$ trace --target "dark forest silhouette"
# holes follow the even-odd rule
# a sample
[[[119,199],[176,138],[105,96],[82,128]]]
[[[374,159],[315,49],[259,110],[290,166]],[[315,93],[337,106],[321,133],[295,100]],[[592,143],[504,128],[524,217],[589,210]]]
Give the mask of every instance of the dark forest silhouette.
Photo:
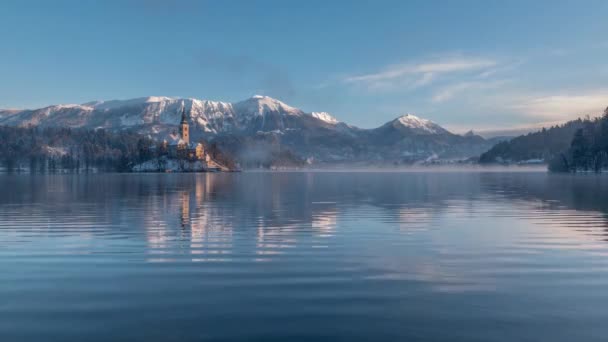
[[[0,126],[0,166],[11,172],[29,171],[42,173],[51,172],[131,172],[134,165],[157,158],[168,156],[169,152],[165,144],[131,131],[112,132],[101,129],[94,130],[84,129],[56,128],[24,128]],[[221,152],[215,144],[211,144],[208,149],[214,159],[223,162],[227,165],[233,165],[231,158]],[[177,154],[177,158],[186,158]]]
[[[499,143],[480,156],[479,162],[483,164],[492,163],[512,163],[535,159],[548,162],[550,171],[559,172],[599,172],[608,169],[608,109],[607,107],[602,116],[594,119],[588,118],[575,120],[546,129],[524,135]]]
[[[571,140],[569,148],[550,160],[549,169],[556,172],[599,172],[608,169],[608,108],[606,108],[602,117],[591,120],[586,120],[581,128],[576,130]]]

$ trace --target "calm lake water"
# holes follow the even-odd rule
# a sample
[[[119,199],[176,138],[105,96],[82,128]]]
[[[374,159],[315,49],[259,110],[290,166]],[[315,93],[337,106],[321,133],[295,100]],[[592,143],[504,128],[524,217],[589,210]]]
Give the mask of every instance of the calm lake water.
[[[314,173],[159,174],[58,175],[54,176],[2,175],[0,181],[0,341],[253,341],[607,341],[608,329],[608,177],[589,175],[551,175],[541,172],[348,173],[322,172]]]

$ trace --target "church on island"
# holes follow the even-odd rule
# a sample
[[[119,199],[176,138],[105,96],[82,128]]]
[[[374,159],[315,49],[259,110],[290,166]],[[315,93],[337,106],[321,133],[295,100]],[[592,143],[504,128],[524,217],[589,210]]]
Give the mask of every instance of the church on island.
[[[158,158],[158,162],[150,165],[140,165],[134,169],[137,171],[151,171],[158,170],[168,172],[206,172],[231,171],[231,169],[214,160],[207,152],[204,145],[200,142],[194,143],[190,141],[190,129],[185,108],[182,109],[178,135],[174,133],[170,135],[171,140],[164,139],[162,143],[162,148],[165,152],[165,157]]]
[[[181,120],[179,126],[179,138],[175,140],[168,146],[168,150],[171,157],[180,159],[184,159],[192,161],[200,160],[206,162],[210,162],[210,157],[205,153],[205,149],[202,143],[190,143],[190,134],[189,125],[185,109],[182,107]]]

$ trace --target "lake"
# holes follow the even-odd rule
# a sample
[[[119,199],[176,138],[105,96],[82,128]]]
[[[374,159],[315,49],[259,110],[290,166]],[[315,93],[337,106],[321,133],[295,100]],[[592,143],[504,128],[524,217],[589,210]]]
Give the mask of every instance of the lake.
[[[605,341],[608,335],[608,177],[593,175],[553,175],[541,172],[289,172],[279,173],[249,172],[226,174],[0,175],[0,341],[508,341]]]

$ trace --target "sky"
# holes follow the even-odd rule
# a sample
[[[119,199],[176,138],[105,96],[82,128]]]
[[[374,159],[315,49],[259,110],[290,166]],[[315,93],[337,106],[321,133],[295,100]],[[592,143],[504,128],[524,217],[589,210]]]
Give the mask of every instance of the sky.
[[[434,121],[457,132],[503,130],[549,125],[587,115],[599,115],[608,104],[608,1],[467,1],[361,1],[349,0],[321,1],[173,1],[163,0],[49,1],[5,0],[0,3],[0,108],[39,108],[47,105],[152,96],[174,96],[234,102],[259,94],[270,96],[306,111],[326,111],[343,121],[365,128],[376,127],[400,115],[411,113]]]

